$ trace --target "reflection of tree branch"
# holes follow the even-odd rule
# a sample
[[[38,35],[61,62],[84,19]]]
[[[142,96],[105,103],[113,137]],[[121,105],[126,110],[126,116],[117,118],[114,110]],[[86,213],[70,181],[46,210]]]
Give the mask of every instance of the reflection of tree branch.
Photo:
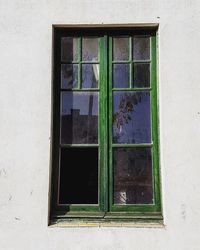
[[[125,123],[127,124],[132,120],[131,113],[134,112],[134,109],[137,104],[141,102],[141,93],[130,94],[126,93],[126,94],[120,96],[120,100],[118,108],[118,111],[114,113],[113,118],[113,126],[117,126],[116,127],[119,131],[120,129]]]

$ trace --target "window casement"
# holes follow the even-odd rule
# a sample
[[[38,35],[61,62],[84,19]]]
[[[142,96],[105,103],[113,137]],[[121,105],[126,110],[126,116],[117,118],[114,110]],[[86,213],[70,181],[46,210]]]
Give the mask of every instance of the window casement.
[[[161,212],[160,184],[159,175],[159,145],[158,130],[156,48],[156,29],[126,28],[79,28],[54,28],[54,69],[53,92],[53,131],[52,154],[52,180],[51,203],[51,221],[56,222],[62,221],[75,223],[86,222],[124,222],[128,223],[136,220],[147,221],[161,221],[162,217]]]

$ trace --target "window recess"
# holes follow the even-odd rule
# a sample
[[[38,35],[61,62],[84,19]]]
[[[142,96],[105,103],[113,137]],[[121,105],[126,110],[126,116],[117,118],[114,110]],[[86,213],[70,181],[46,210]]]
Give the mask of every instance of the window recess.
[[[62,220],[66,222],[77,221],[96,221],[100,223],[109,221],[124,222],[132,222],[136,220],[161,220],[161,200],[160,195],[158,127],[156,67],[156,31],[151,29],[144,30],[140,28],[123,28],[119,29],[103,28],[56,28],[54,35],[54,73],[53,96],[53,133],[52,158],[51,222]]]

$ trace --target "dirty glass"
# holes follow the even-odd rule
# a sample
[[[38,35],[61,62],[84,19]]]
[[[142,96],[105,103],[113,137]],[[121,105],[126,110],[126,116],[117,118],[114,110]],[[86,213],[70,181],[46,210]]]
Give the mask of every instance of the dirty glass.
[[[97,64],[83,64],[82,67],[82,87],[85,88],[98,88],[99,78],[99,65]]]
[[[129,64],[114,64],[113,67],[113,87],[116,88],[128,88],[129,86]]]
[[[152,165],[151,148],[114,148],[113,151],[113,164],[114,170],[113,174],[114,180],[114,204],[153,204],[153,196],[152,173]]]
[[[66,89],[77,88],[78,80],[78,64],[62,64],[61,67],[61,88]]]
[[[116,61],[129,60],[129,38],[120,37],[122,38],[117,37],[119,38],[113,38],[113,60]]]
[[[145,91],[146,92],[142,92],[134,91],[136,92],[124,91],[119,91],[121,92],[114,91],[113,96],[113,143],[125,143],[129,144],[146,143],[151,143],[151,130],[150,109],[150,93]]]
[[[98,144],[98,93],[92,92],[62,92],[61,95],[61,144]]]
[[[150,58],[150,38],[148,37],[134,37],[133,40],[133,59],[136,60],[149,60]]]
[[[77,61],[78,59],[78,38],[68,37],[62,37],[61,40],[61,60],[64,61],[70,62],[73,61]]]
[[[82,41],[82,60],[85,61],[98,61],[98,38],[83,38]]]
[[[135,62],[133,71],[134,79],[134,87],[150,87],[150,64],[136,63]]]

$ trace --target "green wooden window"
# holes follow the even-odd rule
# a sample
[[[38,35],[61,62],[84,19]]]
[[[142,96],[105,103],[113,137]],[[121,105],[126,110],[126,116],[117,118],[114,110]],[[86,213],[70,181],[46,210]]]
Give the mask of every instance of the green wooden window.
[[[66,29],[56,28],[54,38],[54,72],[53,95],[53,134],[52,157],[52,184],[51,219],[79,220],[81,218],[86,220],[95,219],[100,221],[113,220],[130,220],[136,216],[140,218],[161,218],[161,206],[159,172],[159,151],[157,105],[156,30],[149,30],[124,28],[118,29],[70,28]]]

